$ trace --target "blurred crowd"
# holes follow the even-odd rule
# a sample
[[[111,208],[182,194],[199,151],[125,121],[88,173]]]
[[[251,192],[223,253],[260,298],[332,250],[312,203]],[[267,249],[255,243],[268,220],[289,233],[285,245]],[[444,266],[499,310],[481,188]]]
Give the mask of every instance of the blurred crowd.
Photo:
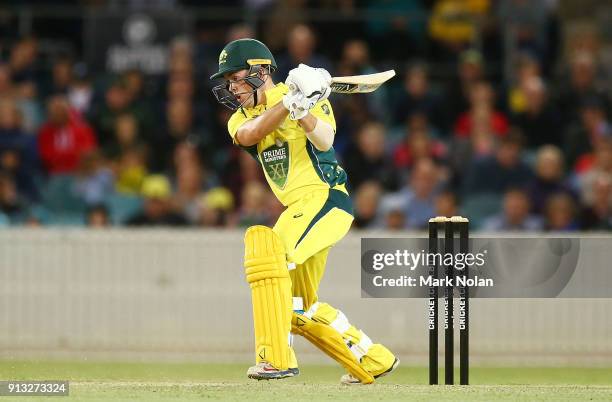
[[[224,125],[232,112],[215,103],[208,77],[215,69],[219,51],[228,40],[256,36],[269,44],[277,57],[279,68],[272,79],[283,82],[288,70],[301,63],[328,68],[333,75],[356,75],[395,67],[399,76],[372,95],[331,96],[338,127],[334,147],[347,174],[355,208],[355,229],[424,229],[430,216],[469,216],[475,228],[490,230],[561,231],[612,229],[612,66],[601,61],[601,44],[595,34],[571,40],[562,38],[554,1],[421,1],[366,2],[365,9],[396,10],[397,17],[367,21],[352,20],[338,36],[329,36],[329,24],[278,18],[273,26],[227,25],[219,36],[200,32],[192,37],[175,37],[169,48],[167,74],[152,77],[133,69],[116,75],[98,71],[82,62],[79,54],[59,54],[47,63],[39,58],[40,38],[31,35],[4,42],[0,54],[0,225],[152,225],[232,227],[260,224],[272,225],[284,208],[270,193],[256,160],[233,145]],[[262,2],[271,16],[281,15],[286,2]]]

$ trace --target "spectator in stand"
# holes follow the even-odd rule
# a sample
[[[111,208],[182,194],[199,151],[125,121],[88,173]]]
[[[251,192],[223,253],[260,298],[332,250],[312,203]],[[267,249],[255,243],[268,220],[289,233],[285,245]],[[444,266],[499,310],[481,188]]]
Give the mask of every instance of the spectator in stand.
[[[54,94],[60,94],[67,95],[70,88],[73,82],[73,61],[68,57],[61,57],[54,61],[52,68],[50,81],[42,91],[44,97],[50,96]]]
[[[357,188],[364,182],[368,180],[378,180],[386,190],[393,190],[397,188],[397,180],[396,173],[391,160],[385,151],[385,127],[381,123],[375,122],[370,122],[361,128],[357,135],[357,143],[351,147],[345,156],[343,166],[347,171],[351,188]]]
[[[606,114],[606,110],[601,100],[595,97],[585,99],[581,109],[581,122],[570,127],[568,130],[564,145],[564,150],[569,162],[573,166],[577,164],[576,168],[580,169],[579,165],[585,157],[588,157],[598,146],[601,142],[612,138],[612,126],[608,120]]]
[[[511,189],[505,192],[503,203],[503,213],[489,218],[484,223],[482,229],[488,231],[537,231],[542,229],[542,221],[536,216],[530,214],[531,207],[529,198],[526,192],[520,189]]]
[[[384,223],[383,229],[394,231],[400,231],[406,229],[406,217],[401,200],[397,199],[390,198],[383,201],[381,205],[381,214],[384,219],[383,225]]]
[[[411,169],[415,162],[422,158],[431,158],[438,162],[442,161],[446,158],[447,150],[445,144],[441,141],[434,139],[429,129],[426,116],[421,114],[414,114],[408,121],[405,137],[404,141],[396,146],[393,151],[393,160],[395,167],[401,170]]]
[[[142,140],[140,134],[140,130],[137,119],[130,113],[125,113],[118,116],[115,121],[115,125],[112,138],[103,149],[105,156],[111,160],[118,160],[126,150],[134,148],[141,148],[146,150],[147,146]]]
[[[401,209],[405,218],[406,228],[415,229],[422,229],[426,227],[430,218],[435,215],[435,201],[441,180],[440,168],[430,159],[424,158],[416,162],[406,186],[398,192],[384,197],[381,205],[386,206],[399,204],[403,205]]]
[[[602,107],[605,110],[611,110],[612,106],[608,95],[607,95],[605,86],[598,82],[597,71],[598,68],[594,54],[584,51],[577,51],[570,60],[570,74],[569,79],[560,79],[561,87],[557,96],[556,102],[559,106],[564,125],[570,125],[580,120],[580,111],[585,102],[594,98]]]
[[[566,183],[564,179],[565,178],[563,154],[560,149],[552,145],[545,145],[538,150],[536,159],[535,176],[526,188],[530,198],[532,206],[532,212],[538,214],[542,213],[549,197],[558,193],[565,193],[574,197],[572,190]]]
[[[194,120],[198,126],[203,126],[206,128],[210,128],[207,124],[212,121],[214,112],[207,94],[198,94],[197,91],[203,85],[195,86],[199,76],[203,72],[200,70],[196,71],[191,41],[185,39],[175,39],[171,52],[170,70],[165,87],[166,93],[166,99],[162,100],[161,112],[164,114],[168,104],[178,99],[187,101],[192,104],[194,116]],[[202,140],[216,141],[216,136],[208,136]],[[215,71],[217,64],[215,59]],[[211,74],[204,74],[207,77]]]
[[[544,229],[550,231],[575,231],[579,229],[579,226],[577,220],[577,212],[576,205],[572,197],[564,193],[560,193],[549,197],[545,209],[545,222]]]
[[[130,69],[122,74],[120,78],[125,87],[129,101],[130,109],[133,115],[137,118],[138,122],[142,129],[143,139],[150,143],[152,136],[149,135],[156,126],[155,121],[156,121],[150,100],[153,94],[153,86],[146,83],[155,82],[151,79],[147,80],[142,72],[136,69]]]
[[[9,223],[9,221],[18,222],[24,218],[27,211],[27,202],[18,193],[16,185],[12,177],[6,173],[0,172],[0,225]]]
[[[339,96],[333,96],[334,115],[339,124],[337,125],[341,135],[337,135],[334,142],[334,149],[338,152],[343,153],[347,145],[346,138],[350,137],[350,133],[357,127],[363,124],[363,119],[374,119],[382,121],[387,118],[389,105],[388,100],[388,96],[389,86],[383,85],[374,92],[365,97]],[[343,46],[342,57],[338,65],[338,71],[337,75],[342,76],[369,74],[379,71],[370,64],[369,49],[365,41],[359,40],[350,40]],[[357,116],[354,112],[359,110],[360,112]],[[345,133],[349,135],[342,135]]]
[[[83,116],[87,116],[90,114],[94,96],[94,90],[85,63],[79,63],[74,66],[73,71],[74,69],[73,75],[74,77],[68,90],[67,97],[72,108]]]
[[[521,159],[521,152],[523,140],[521,133],[515,130],[511,132],[506,136],[502,138],[499,146],[495,152],[495,155],[481,159],[474,160],[469,167],[466,173],[463,185],[463,195],[466,197],[473,195],[487,193],[502,193],[512,187],[517,187],[522,188],[530,182],[533,175],[530,169]]]
[[[197,223],[201,226],[214,227],[222,227],[227,225],[228,217],[234,206],[234,200],[230,191],[222,187],[217,187],[210,190],[200,198],[199,209],[199,219]]]
[[[557,146],[562,146],[563,142],[563,135],[560,116],[553,108],[552,104],[548,100],[548,94],[544,83],[540,77],[533,77],[524,81],[521,87],[521,90],[525,97],[525,106],[523,111],[513,116],[513,125],[519,128],[525,134],[528,147],[532,149],[544,145],[549,144]]]
[[[203,194],[203,180],[204,173],[200,165],[189,162],[185,162],[177,168],[176,177],[176,190],[172,200],[175,211],[185,216],[190,223],[194,223],[198,222],[200,218],[199,213],[199,203],[200,199]]]
[[[78,167],[81,159],[84,155],[96,149],[97,143],[94,132],[85,121],[77,117],[71,110],[65,97],[57,95],[50,98],[48,105],[48,121],[41,127],[38,137],[38,146],[40,157],[47,172],[51,174],[67,174],[74,173]]]
[[[106,166],[101,154],[97,151],[92,151],[81,158],[79,169],[76,175],[75,192],[88,205],[95,205],[102,204],[106,199],[110,195],[114,192],[114,176],[112,170]]]
[[[379,71],[372,65],[370,58],[370,49],[367,43],[359,39],[352,39],[345,43],[342,49],[342,57],[338,63],[338,75],[354,75],[371,74]],[[379,88],[384,91],[384,86]]]
[[[430,35],[433,40],[436,58],[441,61],[454,60],[457,54],[464,50],[474,42],[478,34],[478,21],[487,14],[490,5],[488,1],[475,1],[441,0],[435,3],[429,21],[429,27]]]
[[[459,215],[458,200],[456,194],[451,191],[446,190],[440,193],[436,196],[435,201],[435,209],[436,211],[435,216],[439,216],[450,217]]]
[[[243,188],[241,196],[241,206],[232,220],[232,226],[247,227],[254,225],[265,225],[269,224],[271,216],[267,208],[267,189],[260,181],[249,181]]]
[[[169,103],[167,109],[167,124],[154,146],[153,154],[154,156],[154,169],[160,171],[166,171],[172,168],[172,156],[175,149],[181,142],[187,142],[196,147],[199,147],[202,141],[203,135],[194,125],[194,121],[192,103],[186,100],[180,99],[176,99]],[[201,154],[201,148],[197,151]]]
[[[315,52],[317,39],[313,31],[308,25],[298,24],[293,27],[290,31],[287,38],[287,53],[277,59],[278,69],[276,74],[277,80],[284,81],[290,70],[297,67],[301,63],[327,69],[330,73],[332,72],[331,63],[323,56]]]
[[[166,115],[170,104],[179,101],[186,102],[191,104],[194,124],[203,129],[213,130],[213,111],[210,105],[207,101],[208,96],[196,96],[196,92],[195,79],[193,73],[175,73],[169,76],[166,88],[166,96],[158,106],[160,114]],[[220,144],[221,142],[217,136],[207,135],[198,139],[206,146],[213,144]],[[158,138],[162,134],[158,132]]]
[[[170,59],[174,60],[179,59],[187,60],[192,61],[194,57],[194,46],[192,40],[187,36],[179,36],[172,39],[170,46]],[[235,29],[233,28],[237,26],[231,26],[230,30]]]
[[[192,56],[189,52],[183,50],[172,52],[169,62],[169,77],[194,77],[194,67],[193,63]]]
[[[136,105],[146,103],[146,99],[147,95],[145,92],[145,78],[142,72],[136,69],[131,69],[122,74],[122,80],[125,84],[125,87],[129,97],[131,103]]]
[[[99,134],[99,138],[101,145],[105,146],[112,141],[116,119],[121,115],[128,113],[133,114],[138,121],[138,125],[141,129],[142,136],[144,141],[149,142],[153,140],[150,134],[155,126],[154,119],[151,109],[144,93],[141,73],[137,71],[131,70],[123,76],[117,79],[108,89],[105,94],[105,103],[94,110],[95,112],[91,118]]]
[[[188,75],[181,74],[177,74],[169,78],[166,89],[166,96],[168,101],[170,101],[178,99],[187,101],[192,102],[195,95],[195,89],[192,76]]]
[[[21,125],[23,129],[30,133],[36,132],[43,120],[44,116],[41,106],[38,100],[38,91],[36,81],[27,79],[20,80],[14,79],[12,85],[12,92],[11,96],[16,102],[21,114]],[[15,77],[14,72],[12,77]]]
[[[468,137],[461,137],[455,136],[452,140],[450,148],[451,152],[450,159],[450,164],[454,173],[453,182],[454,186],[459,186],[465,175],[464,171],[465,167],[480,160],[494,156],[499,142],[499,137],[494,133],[490,123],[491,119],[491,111],[489,107],[485,105],[476,108],[472,114],[472,131]]]
[[[370,55],[370,49],[365,41],[357,39],[352,39],[344,44],[342,51],[342,57],[338,63],[338,71],[339,75],[356,75],[369,74],[377,72],[376,68],[371,64]],[[383,89],[384,93],[384,86],[378,89]]]
[[[174,170],[173,174],[175,191],[173,197],[172,202],[174,210],[182,214],[191,223],[197,223],[200,219],[200,200],[206,190],[212,187],[211,183],[212,179],[204,169],[201,164],[197,151],[191,144],[184,142],[177,145],[174,152]]]
[[[35,137],[25,132],[21,126],[21,115],[14,102],[10,98],[0,99],[0,170],[12,176],[16,183],[19,194],[32,201],[38,199],[38,190],[36,186],[35,179],[39,173],[38,158],[38,152]]]
[[[499,3],[497,15],[507,26],[505,34],[512,37],[507,40],[513,45],[514,49],[508,51],[518,52],[522,51],[529,52],[537,56],[539,60],[546,60],[550,54],[549,49],[548,37],[549,29],[549,2],[545,0],[506,0]]]
[[[12,80],[11,76],[10,67],[6,64],[2,64],[0,61],[0,98],[12,98],[14,95],[14,89]]]
[[[10,69],[14,83],[32,82],[36,82],[40,79],[37,76],[37,67],[38,43],[36,39],[30,36],[19,40],[13,47],[9,59]]]
[[[116,179],[115,182],[115,190],[120,193],[130,195],[139,194],[144,180],[149,173],[146,162],[146,154],[143,148],[135,147],[130,147],[123,150],[117,159],[113,161],[112,165]]]
[[[403,125],[407,121],[409,117],[416,113],[420,113],[425,114],[429,122],[432,122],[440,132],[444,132],[449,128],[446,124],[447,119],[443,111],[441,100],[430,88],[427,70],[423,64],[413,64],[406,72],[402,93],[395,102],[392,123],[396,125]]]
[[[112,141],[117,117],[123,114],[131,112],[130,105],[130,95],[126,87],[120,80],[115,82],[106,90],[103,104],[92,110],[92,116],[90,116],[90,120],[95,128],[98,135],[98,139],[101,146],[105,147]]]
[[[355,192],[354,214],[355,216],[353,223],[353,228],[364,229],[370,228],[376,224],[376,220],[378,216],[378,209],[382,193],[382,189],[379,183],[375,181],[366,181],[359,186]]]
[[[494,103],[495,94],[492,87],[488,82],[481,81],[472,85],[470,91],[470,109],[459,116],[455,124],[454,131],[456,136],[464,138],[469,137],[473,130],[474,119],[476,114],[486,112],[488,113],[490,127],[494,134],[501,137],[507,133],[509,128],[506,116],[502,113],[494,109]]]
[[[513,81],[507,90],[505,102],[506,109],[513,115],[524,113],[527,107],[528,95],[525,91],[530,80],[537,79],[542,79],[541,67],[539,62],[529,53],[524,53],[519,55]]]
[[[219,173],[221,181],[225,187],[229,189],[233,196],[234,200],[237,200],[237,205],[240,206],[241,195],[241,191],[248,182],[255,181],[264,182],[264,175],[259,165],[259,161],[248,153],[243,151],[237,147],[233,146],[229,148],[229,157],[225,169]]]
[[[246,23],[242,24],[238,24],[232,25],[229,29],[227,33],[225,42],[227,43],[231,42],[235,40],[242,39],[253,38],[257,36],[257,33],[254,28],[250,25]]]
[[[593,189],[596,181],[601,177],[605,177],[608,176],[612,181],[612,139],[607,139],[609,140],[602,141],[595,150],[594,155],[589,155],[588,161],[586,156],[582,164],[582,168],[578,173],[577,179],[579,187],[581,191],[581,199],[587,204],[592,203],[593,197]]]
[[[574,165],[573,169],[573,173],[580,179],[584,176],[594,171],[602,170],[606,172],[612,173],[612,138],[604,138],[591,153],[583,154]]]
[[[88,209],[86,216],[86,225],[90,228],[104,228],[110,226],[109,213],[107,208],[103,204],[99,204],[93,206]]]
[[[295,25],[306,23],[308,16],[308,11],[309,3],[302,1],[282,1],[264,0],[272,3],[265,9],[266,19],[266,23],[260,28],[260,35],[263,41],[271,50],[275,54],[286,47],[287,37]],[[260,2],[260,12],[265,10],[261,9],[262,4]],[[245,4],[252,4],[250,1]]]
[[[591,192],[590,199],[585,200],[585,207],[581,213],[581,229],[586,230],[612,230],[612,175],[601,174],[594,178]]]
[[[164,175],[150,175],[145,178],[142,185],[141,194],[144,198],[144,202],[143,211],[135,216],[129,219],[127,223],[130,226],[183,226],[188,223],[183,216],[172,211],[170,200],[171,196],[171,188],[169,180]]]
[[[470,95],[472,86],[485,80],[485,68],[482,55],[476,50],[471,49],[463,52],[460,56],[456,78],[450,84],[445,100],[445,104],[448,109],[447,115],[449,120],[454,122],[459,116],[470,108]]]

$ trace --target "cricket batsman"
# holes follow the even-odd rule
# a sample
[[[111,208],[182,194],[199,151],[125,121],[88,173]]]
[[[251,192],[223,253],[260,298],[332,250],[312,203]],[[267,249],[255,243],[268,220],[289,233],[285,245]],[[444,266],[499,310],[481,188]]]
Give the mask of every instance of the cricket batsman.
[[[259,225],[248,228],[245,235],[245,272],[252,294],[256,364],[247,370],[248,378],[263,380],[292,377],[299,374],[298,364],[292,346],[292,333],[301,335],[343,366],[349,372],[340,378],[343,384],[369,384],[398,367],[399,361],[384,345],[374,343],[365,333],[352,325],[341,311],[328,304],[318,300],[317,290],[324,273],[328,254],[331,247],[347,234],[353,219],[352,203],[346,188],[347,174],[338,164],[332,145],[336,128],[333,111],[329,100],[331,77],[326,70],[302,65],[292,70],[284,83],[275,84],[271,77],[277,66],[274,57],[264,44],[254,39],[241,39],[228,43],[219,55],[218,71],[210,79],[224,79],[223,83],[214,87],[213,92],[217,100],[234,111],[228,122],[228,130],[234,144],[249,152],[263,168],[267,182],[278,199],[286,207],[273,228]]]

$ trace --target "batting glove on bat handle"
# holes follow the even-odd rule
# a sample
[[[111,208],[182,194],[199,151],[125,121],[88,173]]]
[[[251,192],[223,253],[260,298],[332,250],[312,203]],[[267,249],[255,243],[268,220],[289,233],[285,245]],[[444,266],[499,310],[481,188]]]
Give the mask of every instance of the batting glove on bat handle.
[[[317,101],[324,100],[329,94],[327,90],[331,83],[331,77],[326,70],[318,68],[313,68],[303,64],[301,64],[296,68],[292,69],[289,73],[286,82],[287,85],[293,84],[308,98],[316,98]]]
[[[293,91],[283,96],[282,101],[284,106],[289,112],[290,120],[298,120],[306,116],[309,109],[306,108],[307,100],[301,92],[297,91]]]
[[[319,102],[325,100],[330,96],[331,90],[332,78],[330,74],[326,69],[320,68],[316,68],[316,71],[320,74],[321,78],[321,88],[322,94],[320,95],[318,100]]]

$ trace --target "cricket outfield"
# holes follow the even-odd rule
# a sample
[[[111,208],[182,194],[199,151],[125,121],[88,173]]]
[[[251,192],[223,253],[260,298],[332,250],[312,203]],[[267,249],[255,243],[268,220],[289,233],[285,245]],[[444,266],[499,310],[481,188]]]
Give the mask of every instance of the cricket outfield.
[[[301,376],[291,379],[259,382],[247,379],[245,375],[247,365],[227,364],[220,365],[188,363],[145,363],[26,361],[3,360],[0,364],[0,378],[15,380],[34,380],[53,379],[70,381],[70,400],[129,400],[144,401],[213,399],[218,400],[276,400],[281,401],[356,400],[417,400],[456,401],[460,400],[481,401],[607,401],[612,400],[612,368],[563,368],[512,368],[474,367],[471,371],[471,386],[427,386],[427,367],[401,367],[390,376],[382,379],[372,386],[341,386],[338,381],[343,369],[328,365],[303,366]],[[19,397],[19,401],[41,401],[44,397]]]

